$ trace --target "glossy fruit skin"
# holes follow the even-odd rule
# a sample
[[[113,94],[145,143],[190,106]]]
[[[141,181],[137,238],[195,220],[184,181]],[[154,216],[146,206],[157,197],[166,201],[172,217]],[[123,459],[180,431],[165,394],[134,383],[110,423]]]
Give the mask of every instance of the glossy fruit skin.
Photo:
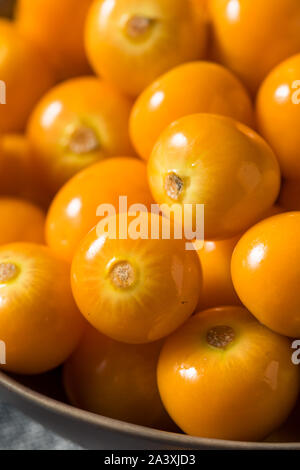
[[[210,0],[209,4],[214,40],[215,58],[238,75],[255,95],[260,84],[270,71],[278,64],[287,58],[299,52],[300,48],[299,26],[300,16],[300,5],[298,0]]]
[[[299,273],[299,265],[298,261],[300,225],[300,212],[289,212],[267,219],[251,228],[241,239],[235,249],[232,259],[232,278],[236,291],[242,302],[260,322],[282,335],[293,337],[300,337],[300,298],[298,285]]]
[[[92,0],[50,0],[18,0],[16,15],[16,25],[23,35],[37,45],[50,59],[56,70],[58,78],[61,80],[89,73],[90,69],[85,52],[84,43],[84,27],[86,16]]]
[[[97,0],[93,5],[88,16],[86,28],[86,48],[91,64],[96,72],[110,81],[127,94],[136,96],[140,93],[161,74],[181,63],[203,58],[206,51],[207,31],[204,19],[195,13],[194,7],[191,1],[171,0],[122,0],[113,3],[108,0]],[[151,23],[148,30],[143,34],[132,37],[127,33],[127,24],[135,17],[150,19]]]
[[[300,179],[299,149],[300,143],[300,138],[297,124],[300,119],[300,54],[292,57],[280,64],[273,70],[269,74],[261,86],[258,94],[256,108],[258,128],[260,132],[270,144],[278,157],[283,176],[289,179]]]
[[[263,139],[249,128],[228,118],[206,114],[199,114],[184,117],[173,123],[164,131],[155,146],[148,164],[148,175],[150,188],[154,198],[159,205],[165,203],[170,206],[176,203],[183,204],[204,204],[204,222],[205,240],[226,239],[241,233],[258,220],[273,204],[278,196],[280,185],[279,165],[273,152]],[[174,174],[183,180],[183,187],[177,199],[171,197],[166,187],[166,178]],[[196,223],[194,211],[192,220]],[[190,210],[186,207],[188,215]]]
[[[279,200],[280,206],[286,211],[300,211],[300,186],[299,181],[291,180],[284,180],[282,184]]]
[[[117,341],[133,344],[139,344],[151,342],[164,338],[188,319],[196,308],[201,287],[201,267],[195,250],[186,251],[185,240],[175,239],[171,234],[171,239],[163,239],[160,233],[159,239],[132,239],[130,235],[130,222],[128,225],[126,239],[121,239],[118,228],[123,226],[120,215],[110,218],[117,227],[117,232],[114,240],[105,229],[93,228],[83,240],[73,259],[72,268],[72,288],[74,297],[80,310],[87,320],[100,332]],[[135,273],[133,283],[127,288],[117,287],[111,280],[111,270],[121,263],[129,263]],[[151,227],[150,214],[143,212],[141,216],[141,225]],[[152,214],[161,226],[162,220],[160,216]]]
[[[55,78],[53,72],[40,52],[37,48],[20,34],[10,21],[0,19],[0,41],[5,52],[0,56],[0,74],[1,80],[6,84],[5,96],[6,104],[1,104],[0,123],[0,133],[23,131],[30,113],[35,104],[48,89],[54,84]]]
[[[37,164],[47,183],[52,192],[56,192],[60,187],[80,170],[107,157],[119,155],[133,155],[134,153],[129,137],[128,124],[131,107],[131,102],[108,84],[94,77],[84,77],[70,80],[59,85],[44,96],[33,112],[28,127],[28,138],[34,152]],[[72,132],[83,127],[91,131],[97,140],[97,147],[90,151],[77,153],[69,146],[72,138]]]
[[[197,113],[207,113],[218,114],[231,117],[253,128],[254,112],[248,93],[240,81],[229,71],[216,63],[204,62],[193,62],[176,67],[159,78],[142,93],[137,100],[132,110],[130,121],[130,131],[133,143],[140,156],[148,160],[156,142],[166,127],[181,117]]]
[[[66,391],[71,403],[75,406],[108,417],[140,425],[169,430],[175,427],[163,407],[158,391],[156,379],[156,369],[158,358],[162,343],[158,342],[142,345],[130,345],[114,341],[101,334],[92,328],[88,327],[79,346],[64,366],[64,383]]]
[[[97,209],[100,204],[112,204],[118,213],[119,203],[119,195],[127,196],[128,208],[133,204],[144,204],[149,210],[154,202],[147,183],[147,172],[145,164],[137,159],[126,157],[118,157],[107,159],[84,170],[71,179],[60,191],[54,199],[47,215],[46,228],[46,239],[49,246],[58,256],[67,261],[71,261],[78,246],[84,236],[100,221],[101,217],[96,215]]]
[[[158,365],[158,385],[162,400],[169,414],[180,428],[188,434],[210,438],[250,441],[262,440],[283,423],[296,403],[300,382],[299,370],[291,361],[290,341],[272,332],[260,324],[243,307],[224,307],[204,311],[194,316],[180,329],[167,339],[161,353]],[[207,333],[216,326],[229,326],[235,331],[235,338],[224,350],[207,344]]]
[[[49,196],[42,185],[40,180],[40,176],[36,168],[33,156],[28,142],[24,135],[20,134],[4,134],[0,139],[0,192],[2,196],[10,196],[23,198],[32,202],[44,208],[48,207],[49,201]]]
[[[236,237],[221,241],[205,241],[203,248],[197,251],[201,263],[203,278],[203,282],[202,293],[198,305],[197,310],[200,310],[227,305],[240,305],[241,303],[233,287],[231,276],[231,259],[233,251],[240,237],[241,236],[236,236]]]
[[[37,206],[28,201],[16,198],[0,197],[0,222],[1,226],[0,235],[0,245],[16,242],[27,242],[44,244],[45,240],[44,234],[45,222],[45,213]]]
[[[15,243],[0,247],[0,263],[14,263],[18,269],[17,277],[7,282],[0,282],[0,322],[1,340],[5,342],[6,348],[6,364],[0,367],[7,371],[22,374],[39,374],[54,368],[64,362],[77,346],[83,331],[84,321],[75,305],[70,288],[69,265],[55,257],[47,247],[29,243]]]

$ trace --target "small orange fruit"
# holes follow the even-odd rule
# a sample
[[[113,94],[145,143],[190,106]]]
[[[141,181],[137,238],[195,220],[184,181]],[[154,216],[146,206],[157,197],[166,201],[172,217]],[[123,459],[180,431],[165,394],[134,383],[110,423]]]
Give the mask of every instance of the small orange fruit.
[[[207,62],[200,62],[196,61],[178,66],[159,78],[144,91],[137,100],[132,110],[130,125],[131,137],[137,151],[141,157],[148,160],[155,144],[159,137],[166,127],[174,121],[184,116],[197,113],[209,113],[229,116],[252,127],[254,120],[253,106],[246,90],[240,81],[230,72],[220,65]]]
[[[41,97],[54,83],[55,78],[52,71],[40,52],[33,44],[22,36],[11,22],[0,19],[0,40],[2,51],[0,59],[0,133],[9,132],[16,132],[23,131],[30,113],[35,104]]]
[[[157,204],[166,204],[170,207],[175,203],[180,204],[189,218],[196,224],[195,204],[204,204],[204,227],[206,240],[225,239],[241,233],[258,220],[274,203],[278,195],[280,187],[280,175],[279,166],[274,153],[261,137],[244,125],[224,117],[207,114],[199,114],[184,117],[173,123],[163,132],[155,146],[148,164],[148,173],[150,188]]]
[[[68,78],[89,73],[90,69],[85,53],[84,42],[84,26],[87,13],[90,6],[94,0],[18,0],[16,15],[16,25],[26,38],[28,38],[39,47],[50,59],[57,72],[58,77],[62,80]]]
[[[235,289],[242,302],[259,321],[273,330],[281,334],[292,337],[300,337],[300,294],[298,285],[300,273],[299,261],[300,251],[299,241],[300,233],[300,212],[292,212],[278,215],[264,220],[247,231],[236,246],[232,259],[232,277]]]
[[[126,157],[118,157],[107,159],[84,170],[71,179],[57,194],[49,210],[46,223],[46,235],[47,243],[58,256],[68,261],[72,261],[73,256],[82,239],[101,219],[100,213],[97,216],[97,208],[102,204],[111,204],[119,213],[119,196],[126,196],[128,208],[134,204],[144,204],[150,211],[153,199],[148,186],[146,166],[143,162],[137,159]]]
[[[175,239],[174,234],[170,232],[170,239],[164,239],[162,233],[162,216],[141,212],[138,219],[130,219],[130,223],[123,224],[127,214],[108,217],[108,232],[102,223],[87,234],[75,255],[72,266],[72,288],[77,305],[87,320],[100,332],[117,341],[138,344],[156,341],[168,335],[188,319],[196,308],[201,288],[201,270],[199,260],[195,251],[186,251],[185,239]],[[158,227],[157,236],[149,238],[154,226]],[[116,234],[109,230],[115,226]],[[136,232],[140,231],[140,238]]]
[[[80,339],[83,330],[84,322],[74,303],[71,292],[69,266],[64,262],[56,258],[47,247],[28,243],[16,243],[0,247],[0,325],[1,339],[6,345],[6,365],[0,366],[5,370],[16,373],[25,374],[38,374],[56,367],[65,361],[73,351]]]
[[[299,24],[300,18],[300,5],[299,0],[210,0],[208,4],[211,18],[214,42],[214,54],[216,59],[237,74],[255,95],[260,84],[270,71],[283,60],[299,52],[300,48]]]
[[[299,157],[300,137],[298,124],[300,120],[300,54],[299,54],[288,59],[272,70],[263,83],[259,91],[256,106],[258,127],[260,132],[270,144],[278,157],[283,176],[289,179],[300,179],[300,164]],[[299,9],[299,21],[300,19],[300,7]]]
[[[257,322],[253,316],[242,307],[223,307],[202,312],[194,316],[181,328],[167,339],[161,352],[158,365],[158,386],[162,400],[169,414],[179,427],[188,434],[210,438],[251,441],[262,440],[283,423],[295,405],[300,387],[300,377],[298,368],[291,361],[290,340],[272,332]]]
[[[55,192],[69,179],[76,173],[86,167],[104,158],[119,155],[130,155],[134,153],[129,137],[128,124],[131,107],[131,102],[108,84],[94,77],[86,77],[70,80],[59,85],[44,96],[35,109],[30,119],[28,130],[28,137],[35,155],[36,161],[50,189]]]
[[[119,0],[115,3],[108,0],[96,0],[92,6],[88,17],[86,29],[86,48],[91,63],[97,73],[112,82],[121,90],[128,94],[136,96],[147,86],[160,75],[178,64],[192,60],[203,58],[206,52],[207,34],[206,23],[203,16],[196,14],[192,0],[135,0]]]
[[[158,342],[142,345],[131,345],[114,341],[104,336],[95,330],[88,327],[79,346],[66,363],[64,369],[64,382],[66,391],[71,403],[77,407],[112,418],[136,424],[168,430],[175,428],[163,407],[158,391],[156,377],[156,370],[158,358],[162,343]]]
[[[14,242],[29,242],[43,244],[44,242],[45,216],[44,212],[40,208],[25,200],[15,198],[1,197],[0,200],[0,245],[3,245]]]

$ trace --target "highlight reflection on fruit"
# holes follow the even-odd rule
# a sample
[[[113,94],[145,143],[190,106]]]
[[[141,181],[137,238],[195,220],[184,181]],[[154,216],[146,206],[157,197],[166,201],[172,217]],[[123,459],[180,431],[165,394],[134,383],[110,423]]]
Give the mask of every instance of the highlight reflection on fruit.
[[[175,203],[193,205],[185,207],[187,214],[191,214],[196,223],[195,204],[204,204],[205,239],[209,240],[229,238],[241,233],[258,220],[273,204],[278,196],[280,185],[279,165],[273,152],[260,136],[249,128],[228,118],[206,114],[186,116],[173,123],[163,132],[155,146],[148,164],[148,176],[151,191],[157,203],[171,206]]]
[[[132,103],[110,85],[94,77],[83,77],[65,82],[56,87],[46,94],[34,110],[30,119],[28,129],[28,137],[36,158],[36,163],[40,168],[48,186],[54,193],[69,179],[79,171],[92,164],[107,157],[119,155],[130,155],[134,154],[130,141],[128,131],[128,122]]]
[[[300,337],[300,295],[298,286],[300,271],[298,262],[300,254],[299,238],[300,234],[300,212],[292,212],[278,215],[265,220],[254,226],[246,232],[237,245],[232,258],[232,278],[237,293],[243,303],[259,321],[278,333],[291,337]]]
[[[161,353],[158,366],[158,385],[162,400],[168,412],[175,422],[184,432],[196,436],[234,440],[256,441],[266,438],[272,431],[280,426],[288,416],[296,402],[299,391],[300,381],[299,369],[291,362],[290,344],[288,340],[272,332],[260,324],[243,307],[224,307],[201,312],[193,317],[180,329],[167,339]]]
[[[136,149],[141,157],[148,160],[155,144],[159,137],[166,127],[174,121],[184,116],[197,113],[207,113],[218,114],[231,117],[253,127],[254,119],[253,106],[246,90],[241,82],[230,72],[222,66],[212,63],[200,61],[181,65],[168,72],[151,84],[138,98],[132,110],[130,122],[131,137]]]
[[[39,245],[27,243],[18,243],[0,246],[0,323],[1,339],[6,345],[7,364],[0,367],[8,371],[23,374],[38,374],[53,369],[65,361],[78,344],[83,330],[84,322],[73,300],[69,280],[69,265],[55,257],[48,248]]]
[[[165,337],[181,325],[191,316],[197,305],[201,288],[201,268],[196,252],[185,250],[185,240],[175,238],[171,232],[171,239],[164,239],[162,235],[162,217],[144,212],[137,219],[129,218],[130,223],[125,226],[123,220],[128,214],[119,215],[110,218],[110,227],[116,227],[116,234],[104,227],[94,228],[84,239],[75,255],[72,265],[72,288],[75,299],[80,310],[88,321],[99,331],[115,340],[135,344],[151,342]],[[131,223],[137,224],[137,231],[142,231],[143,239],[137,239],[129,234],[133,228]],[[152,228],[158,227],[157,238],[145,238]]]
[[[207,35],[206,22],[201,16],[195,14],[194,6],[191,0],[148,0],[119,0],[115,3],[108,0],[97,0],[93,4],[87,19],[86,32],[86,48],[91,64],[97,73],[113,83],[121,90],[130,95],[136,96],[157,77],[171,68],[181,63],[203,58],[206,51]]]
[[[107,159],[84,170],[74,177],[62,188],[53,201],[47,216],[46,227],[46,240],[51,249],[61,258],[71,262],[75,252],[82,239],[102,218],[97,214],[97,208],[102,204],[111,204],[119,213],[119,196],[127,196],[128,210],[132,204],[144,204],[150,212],[153,199],[147,184],[147,175],[145,163],[137,159],[126,157],[118,157]]]
[[[142,345],[131,345],[114,341],[108,338],[91,328],[87,328],[79,346],[66,363],[64,369],[64,383],[67,394],[72,404],[89,411],[113,418],[136,424],[168,430],[176,429],[174,425],[164,409],[157,389],[156,370],[158,358],[162,343],[158,342]]]

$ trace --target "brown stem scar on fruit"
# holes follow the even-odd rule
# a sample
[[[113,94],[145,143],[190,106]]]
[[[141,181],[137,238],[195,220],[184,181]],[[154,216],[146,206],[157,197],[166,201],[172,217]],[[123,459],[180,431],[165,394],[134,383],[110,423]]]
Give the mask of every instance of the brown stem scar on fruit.
[[[234,331],[231,327],[227,326],[218,326],[211,328],[207,333],[206,340],[208,344],[216,348],[223,349],[225,349],[235,338],[235,333]]]
[[[121,261],[114,265],[111,269],[109,275],[112,282],[115,287],[123,289],[130,288],[134,283],[136,278],[135,271],[131,264],[127,261]]]
[[[174,173],[170,173],[166,176],[165,181],[165,189],[167,194],[170,198],[174,200],[178,200],[184,188],[184,183],[182,179],[177,175]]]
[[[99,141],[94,131],[89,127],[82,125],[74,130],[70,136],[69,141],[69,147],[70,151],[79,155],[89,153],[98,149],[100,145]]]
[[[137,38],[145,34],[149,29],[153,22],[153,20],[149,18],[140,16],[132,16],[128,21],[126,25],[127,34],[132,38]]]
[[[3,282],[7,282],[15,278],[18,273],[18,269],[16,265],[12,263],[0,263],[0,282],[5,283]]]

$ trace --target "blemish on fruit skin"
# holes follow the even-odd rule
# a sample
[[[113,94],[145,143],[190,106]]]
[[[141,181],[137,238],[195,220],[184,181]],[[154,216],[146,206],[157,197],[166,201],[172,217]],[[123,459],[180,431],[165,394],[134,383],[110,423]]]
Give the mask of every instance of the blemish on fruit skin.
[[[264,379],[265,381],[270,387],[273,391],[276,391],[278,386],[278,378],[279,366],[279,362],[277,361],[272,361],[269,365],[266,370]]]

